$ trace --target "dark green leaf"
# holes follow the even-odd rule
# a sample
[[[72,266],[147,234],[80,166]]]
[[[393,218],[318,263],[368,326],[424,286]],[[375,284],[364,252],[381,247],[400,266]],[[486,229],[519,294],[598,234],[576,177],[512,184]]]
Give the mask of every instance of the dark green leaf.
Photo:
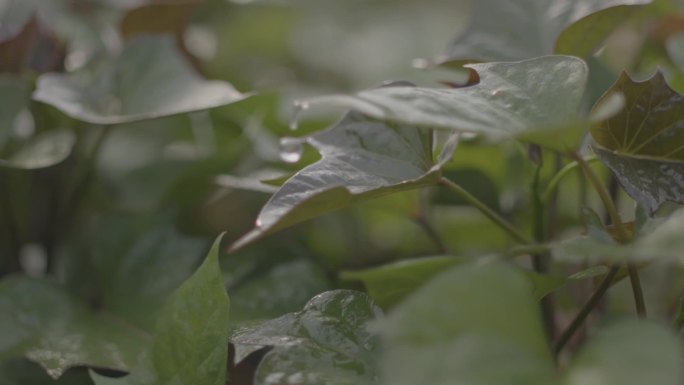
[[[619,92],[625,96],[626,106],[622,112],[591,126],[592,137],[604,148],[596,148],[596,154],[615,174],[627,193],[653,213],[665,200],[684,204],[684,130],[680,129],[684,121],[684,97],[669,87],[662,73],[658,72],[652,77],[644,82],[635,82],[624,73],[601,99],[597,103],[597,109],[614,93]]]
[[[30,88],[28,82],[20,78],[7,76],[2,76],[0,79],[0,148],[1,150],[8,138],[12,134],[14,127],[14,123],[17,116],[23,109],[27,107],[30,99]]]
[[[553,383],[554,367],[543,331],[536,301],[532,293],[532,285],[521,271],[501,263],[488,264],[470,264],[457,266],[438,276],[411,295],[382,323],[385,351],[381,366],[382,384],[403,385],[427,384],[436,385],[452,384],[456,381],[473,385],[496,384],[545,385]]]
[[[236,360],[240,360],[249,353],[265,346],[274,347],[271,351],[265,355],[256,372],[255,385],[279,385],[284,383],[294,385],[359,385],[375,383],[375,353],[377,346],[377,338],[367,330],[367,323],[382,315],[382,311],[363,293],[345,290],[324,292],[311,299],[301,312],[288,314],[253,327],[236,331],[231,338],[231,342],[236,345]]]
[[[567,385],[603,384],[610,385],[641,385],[645,384],[674,385],[681,384],[684,380],[684,374],[681,363],[684,358],[678,337],[665,327],[652,323],[641,321],[632,320],[617,323],[605,328],[598,333],[580,353],[567,373]]]
[[[432,135],[430,131],[399,124],[388,124],[367,118],[357,112],[351,112],[331,128],[308,138],[308,142],[321,153],[322,159],[300,171],[287,181],[271,198],[263,208],[256,221],[256,228],[236,242],[231,248],[236,249],[272,232],[294,224],[346,206],[356,201],[375,197],[394,192],[432,185],[439,180],[440,162],[434,163],[432,155]],[[450,158],[454,148],[448,145],[443,151],[443,163]]]
[[[363,91],[351,96],[328,96],[306,101],[310,104],[336,105],[354,109],[378,119],[427,128],[436,128],[481,134],[492,140],[505,140],[539,131],[550,131],[552,138],[528,138],[532,142],[558,149],[574,148],[577,144],[577,138],[583,134],[583,127],[577,115],[587,79],[587,68],[585,63],[578,58],[563,56],[547,56],[519,62],[504,62],[467,65],[479,75],[479,82],[473,86],[451,89],[404,87],[389,87]],[[569,129],[573,134],[571,140],[560,140],[557,130],[564,132]]]
[[[136,363],[141,352],[147,344],[148,338],[146,334],[117,319],[94,313],[55,285],[47,281],[16,277],[6,279],[0,283],[0,359],[4,358],[24,356],[44,367],[50,377],[57,378],[69,367],[83,365],[127,371]]]
[[[406,260],[374,268],[358,271],[348,271],[340,273],[343,280],[358,280],[363,282],[369,294],[377,304],[386,309],[395,305],[412,292],[424,284],[435,275],[449,267],[463,261],[453,257],[425,257],[421,258]]]
[[[132,40],[127,44],[119,57],[94,64],[70,74],[44,74],[38,80],[37,89],[33,95],[33,99],[52,105],[73,118],[92,123],[105,125],[118,124],[208,109],[233,103],[247,97],[235,90],[230,84],[220,81],[207,81],[198,76],[175,48],[173,40],[167,37],[144,36]]]
[[[193,10],[198,4],[194,1],[180,1],[173,2],[145,4],[133,9],[129,10],[120,22],[120,28],[124,39],[128,39],[137,35],[146,34],[171,34],[177,36],[181,36],[188,22]]]
[[[613,30],[649,0],[550,0],[546,1],[534,0],[519,0],[503,2],[491,0],[473,2],[474,7],[469,26],[450,45],[441,61],[458,61],[456,62],[520,60],[555,53],[583,56],[593,53]]]

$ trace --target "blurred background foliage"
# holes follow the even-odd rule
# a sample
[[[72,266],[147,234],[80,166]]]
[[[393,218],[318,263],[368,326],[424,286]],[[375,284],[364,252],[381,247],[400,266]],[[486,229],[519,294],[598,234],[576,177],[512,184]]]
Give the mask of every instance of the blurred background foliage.
[[[330,111],[306,112],[294,132],[289,128],[295,116],[294,100],[302,97],[359,90],[402,78],[427,87],[464,82],[464,72],[430,65],[468,21],[471,2],[438,0],[255,0],[251,1],[35,0],[0,0],[0,168],[0,270],[5,275],[22,273],[35,278],[48,277],[72,297],[82,299],[90,309],[123,319],[143,332],[150,330],[160,304],[195,268],[217,234],[226,231],[226,246],[251,229],[261,207],[284,178],[319,158],[315,150],[281,138],[303,136],[326,127],[338,116]],[[451,254],[468,257],[506,250],[511,241],[476,210],[440,191],[425,190],[402,193],[360,204],[293,227],[221,259],[224,277],[231,299],[231,318],[237,322],[250,322],[297,310],[312,296],[332,287],[359,287],[357,283],[340,280],[338,273],[418,256]],[[104,127],[70,117],[54,107],[29,98],[41,74],[52,72],[76,73],[94,80],[104,79],[103,69],[129,42],[149,34],[167,36],[184,59],[204,78],[228,81],[249,98],[221,107]],[[445,171],[448,176],[522,227],[529,228],[529,187],[534,167],[524,147],[515,143],[488,145],[475,138],[465,138]],[[590,106],[625,68],[644,78],[660,66],[681,93],[684,81],[666,53],[668,38],[684,30],[684,16],[672,12],[669,17],[652,17],[622,26],[602,52],[591,59]],[[572,232],[581,232],[581,206],[601,207],[579,178],[572,176],[559,192],[557,228]],[[48,381],[25,362],[10,358],[0,362],[0,384],[36,384]],[[82,371],[70,370],[60,381],[65,384],[89,382]],[[44,155],[47,166],[21,163]],[[134,92],[155,96],[155,90],[141,89]],[[678,6],[664,1],[656,5],[670,9]],[[553,165],[555,158],[548,153],[543,161]]]

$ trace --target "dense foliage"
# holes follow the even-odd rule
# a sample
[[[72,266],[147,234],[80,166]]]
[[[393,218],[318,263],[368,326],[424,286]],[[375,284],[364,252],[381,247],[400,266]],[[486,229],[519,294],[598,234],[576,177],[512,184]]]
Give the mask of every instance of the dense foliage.
[[[475,385],[684,385],[684,353],[680,331],[684,324],[684,87],[684,6],[673,0],[480,0],[471,2],[294,0],[290,1],[0,0],[0,385],[70,384],[77,385],[372,385],[460,384]],[[460,31],[440,56],[434,52],[460,27]]]

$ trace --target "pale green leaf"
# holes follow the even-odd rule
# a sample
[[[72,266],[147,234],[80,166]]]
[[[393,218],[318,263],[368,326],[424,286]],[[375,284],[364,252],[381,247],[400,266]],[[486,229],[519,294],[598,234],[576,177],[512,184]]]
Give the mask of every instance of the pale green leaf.
[[[143,36],[132,40],[125,46],[122,53],[116,58],[97,63],[69,74],[45,74],[39,77],[36,90],[33,95],[34,99],[51,105],[73,118],[91,123],[107,125],[124,123],[208,109],[234,103],[247,97],[238,92],[228,83],[221,81],[208,81],[201,78],[183,58],[174,46],[174,41],[167,37]]]

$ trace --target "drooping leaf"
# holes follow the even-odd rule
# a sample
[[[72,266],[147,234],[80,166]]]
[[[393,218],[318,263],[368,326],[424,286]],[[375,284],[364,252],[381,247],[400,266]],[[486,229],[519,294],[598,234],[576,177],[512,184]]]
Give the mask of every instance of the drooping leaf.
[[[168,37],[141,36],[128,42],[120,55],[112,60],[97,63],[69,74],[44,74],[38,79],[37,88],[33,95],[34,99],[54,106],[67,115],[86,122],[105,125],[118,124],[208,109],[233,103],[243,99],[247,96],[239,93],[228,83],[221,81],[208,81],[200,78],[175,49],[173,40]]]
[[[250,353],[262,347],[269,346],[274,348],[264,356],[256,372],[255,385],[277,385],[285,383],[293,385],[315,385],[319,384],[342,385],[360,385],[373,383],[376,375],[374,366],[377,346],[377,337],[367,330],[368,323],[381,316],[382,312],[366,294],[347,290],[336,290],[320,294],[310,300],[302,311],[288,314],[253,327],[236,331],[231,337],[231,341],[236,347],[236,361],[240,360]]]
[[[470,264],[457,266],[438,276],[408,297],[381,325],[385,350],[381,364],[381,383],[395,385],[424,384],[441,385],[452,384],[456,381],[473,385],[508,384],[532,385],[553,384],[554,369],[550,353],[545,339],[536,301],[532,294],[532,286],[522,273],[514,268],[501,263],[488,264]]]
[[[652,213],[665,201],[684,203],[684,97],[669,87],[662,73],[658,72],[647,81],[635,82],[624,72],[603,98],[596,103],[598,109],[612,93],[619,92],[625,96],[626,108],[618,114],[592,125],[591,134],[601,147],[596,149],[597,156],[613,171],[628,194]]]
[[[354,109],[378,119],[421,127],[452,130],[480,134],[492,140],[509,139],[539,131],[549,131],[553,137],[530,137],[529,141],[553,148],[564,150],[576,147],[578,138],[583,134],[582,119],[578,119],[578,111],[587,80],[587,68],[585,63],[578,58],[563,56],[548,56],[519,62],[500,62],[466,65],[477,73],[479,80],[477,84],[467,87],[446,89],[407,87],[389,87],[363,91],[351,96],[326,96],[307,101],[304,103],[342,106]],[[564,132],[568,130],[575,134],[560,138],[556,130]]]
[[[65,129],[60,129],[40,133],[33,137],[16,151],[6,159],[0,159],[0,166],[5,167],[23,169],[36,169],[49,167],[64,161],[71,153],[76,141],[76,137],[72,131]]]
[[[440,60],[444,62],[493,61],[521,60],[556,53],[580,56],[587,56],[597,49],[614,29],[651,0],[519,0],[503,2],[491,0],[473,2],[473,10],[468,27],[452,42]]]
[[[235,243],[231,249],[236,249],[277,230],[348,205],[356,201],[380,196],[384,194],[435,184],[439,179],[439,167],[450,158],[454,148],[450,144],[445,146],[441,160],[433,161],[432,152],[432,133],[427,130],[421,130],[411,126],[385,123],[370,119],[357,112],[350,112],[340,121],[327,130],[311,136],[306,140],[322,154],[321,160],[301,170],[280,187],[263,208],[256,221],[256,228]]]
[[[221,240],[221,235],[214,243],[204,262],[193,275],[176,290],[160,313],[151,347],[147,355],[129,376],[116,379],[108,378],[91,373],[91,377],[99,385],[125,384],[138,385],[180,384],[225,385],[226,379],[226,365],[228,357],[228,331],[229,301],[223,283],[218,260],[219,249]]]
[[[149,339],[145,333],[117,319],[91,311],[86,306],[70,296],[62,289],[47,281],[17,277],[10,277],[0,282],[0,359],[24,356],[42,366],[52,378],[59,378],[67,368],[82,365],[126,371],[135,365],[141,352],[146,346]]]
[[[681,364],[684,356],[677,336],[666,328],[657,324],[643,321],[630,320],[616,323],[600,331],[579,354],[567,372],[565,384],[570,385],[599,384],[640,385],[647,383],[663,385],[670,385],[681,384],[684,379],[684,371]]]
[[[345,280],[359,280],[363,282],[369,294],[377,304],[386,309],[394,306],[409,294],[424,284],[431,278],[445,269],[463,261],[453,257],[425,257],[421,258],[406,260],[360,271],[346,271],[341,273],[341,278]]]

